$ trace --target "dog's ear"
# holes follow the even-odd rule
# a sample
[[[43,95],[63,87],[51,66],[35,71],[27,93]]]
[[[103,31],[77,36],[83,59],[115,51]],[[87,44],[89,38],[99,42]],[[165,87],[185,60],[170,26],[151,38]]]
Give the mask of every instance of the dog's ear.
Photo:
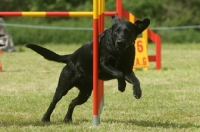
[[[148,27],[150,23],[150,19],[148,18],[143,19],[142,21],[140,20],[136,20],[134,24],[137,26],[139,30],[138,29],[138,34],[140,34]]]
[[[115,15],[113,16],[112,17],[112,23],[114,24],[118,22],[119,20],[120,22],[120,18],[116,15]]]

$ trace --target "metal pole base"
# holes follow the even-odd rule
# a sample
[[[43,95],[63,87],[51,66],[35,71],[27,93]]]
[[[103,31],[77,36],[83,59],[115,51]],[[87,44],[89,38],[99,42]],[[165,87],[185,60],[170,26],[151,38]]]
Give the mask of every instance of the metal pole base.
[[[93,115],[92,124],[94,126],[98,126],[100,123],[100,115]]]

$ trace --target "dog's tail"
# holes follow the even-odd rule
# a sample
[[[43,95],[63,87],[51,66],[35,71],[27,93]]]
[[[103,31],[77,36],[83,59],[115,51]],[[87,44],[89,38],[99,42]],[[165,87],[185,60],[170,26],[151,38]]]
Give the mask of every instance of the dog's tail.
[[[44,57],[46,59],[52,61],[64,63],[67,63],[69,55],[59,55],[52,51],[43,47],[33,44],[26,44],[26,47],[31,49],[33,50]]]

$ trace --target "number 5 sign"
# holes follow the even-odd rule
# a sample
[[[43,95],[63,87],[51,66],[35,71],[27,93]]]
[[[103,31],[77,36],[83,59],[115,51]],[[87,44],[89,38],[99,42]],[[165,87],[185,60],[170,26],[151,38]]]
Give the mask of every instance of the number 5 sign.
[[[143,38],[137,38],[135,44],[135,50],[136,54],[135,59],[133,70],[134,68],[134,70],[138,68],[143,68],[143,70],[147,70],[149,65],[148,55],[147,52],[147,41],[146,39],[142,37]]]

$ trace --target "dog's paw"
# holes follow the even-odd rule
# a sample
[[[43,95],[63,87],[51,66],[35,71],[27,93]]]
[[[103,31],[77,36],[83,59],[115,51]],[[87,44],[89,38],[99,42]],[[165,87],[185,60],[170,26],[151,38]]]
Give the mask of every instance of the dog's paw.
[[[140,87],[140,83],[136,83],[138,84],[134,84],[133,89],[133,93],[135,98],[137,99],[141,98],[142,94],[142,91]]]
[[[126,82],[124,81],[122,82],[118,82],[118,89],[120,92],[124,92],[126,87]]]
[[[71,123],[72,121],[72,119],[65,118],[63,121],[66,123]]]
[[[40,120],[43,122],[50,122],[50,118],[44,118],[44,117]]]

